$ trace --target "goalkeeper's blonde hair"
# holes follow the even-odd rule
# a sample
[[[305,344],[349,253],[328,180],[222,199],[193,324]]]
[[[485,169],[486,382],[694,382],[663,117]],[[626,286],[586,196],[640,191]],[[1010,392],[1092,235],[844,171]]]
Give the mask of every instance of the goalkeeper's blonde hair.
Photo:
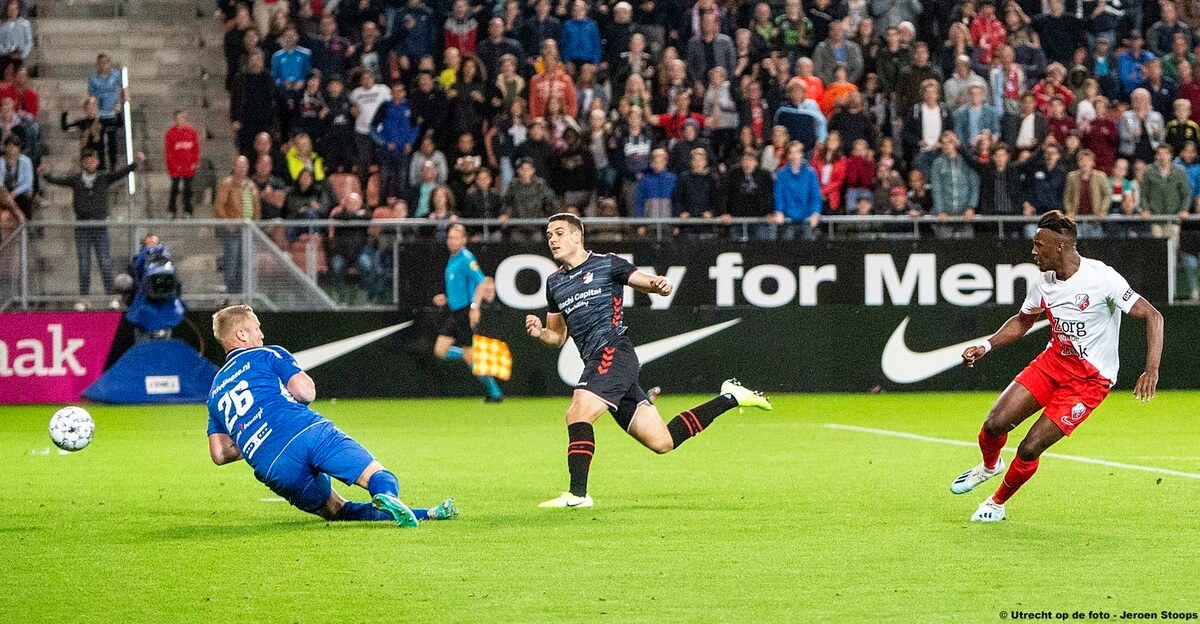
[[[222,309],[213,314],[213,334],[222,345],[254,314],[254,310],[248,305],[243,304],[230,306]]]

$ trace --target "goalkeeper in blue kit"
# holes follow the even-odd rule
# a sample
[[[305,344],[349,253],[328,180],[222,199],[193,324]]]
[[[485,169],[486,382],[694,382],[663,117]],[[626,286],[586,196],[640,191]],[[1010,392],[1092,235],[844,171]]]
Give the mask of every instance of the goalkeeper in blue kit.
[[[222,309],[213,316],[213,333],[227,352],[226,361],[214,379],[208,402],[209,421],[208,432],[210,456],[215,464],[221,465],[245,459],[254,471],[255,477],[298,509],[331,520],[360,521],[393,521],[404,527],[417,527],[421,520],[449,520],[459,515],[452,498],[431,509],[411,508],[400,500],[398,479],[356,441],[307,406],[316,398],[315,384],[285,348],[265,345],[259,320],[249,306],[237,305]],[[348,501],[332,488],[331,477],[367,489],[373,500],[369,503]]]

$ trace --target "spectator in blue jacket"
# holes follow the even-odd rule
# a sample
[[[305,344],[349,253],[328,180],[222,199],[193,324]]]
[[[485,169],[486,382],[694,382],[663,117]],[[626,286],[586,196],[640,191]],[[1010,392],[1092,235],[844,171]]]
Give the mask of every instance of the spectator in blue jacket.
[[[828,122],[815,101],[807,98],[807,86],[801,78],[793,78],[788,84],[787,90],[789,101],[778,108],[774,116],[773,125],[786,127],[790,140],[802,143],[806,149],[811,149],[819,142],[823,143],[827,136]]]
[[[572,7],[572,18],[563,23],[562,30],[562,37],[561,56],[563,61],[576,64],[585,63],[598,64],[601,60],[601,42],[599,30],[595,21],[587,17],[588,5],[584,0],[576,0]]]
[[[108,170],[117,169],[117,151],[118,135],[122,127],[120,117],[125,99],[121,71],[112,67],[111,57],[106,53],[99,53],[96,62],[96,73],[89,76],[87,83],[88,94],[96,98],[106,152]],[[105,167],[102,153],[101,167]]]
[[[1184,168],[1192,195],[1196,200],[1193,204],[1200,204],[1200,151],[1196,142],[1192,141],[1186,141],[1183,146],[1178,157],[1176,159],[1174,163]],[[6,158],[7,156],[7,144],[6,142]],[[0,168],[0,172],[3,172],[3,168]]]
[[[1117,55],[1118,72],[1124,95],[1129,95],[1145,80],[1144,69],[1145,64],[1156,58],[1154,54],[1142,48],[1143,40],[1140,32],[1132,31],[1127,40],[1128,48]]]
[[[973,218],[979,202],[979,177],[970,167],[959,151],[960,146],[956,135],[953,131],[945,130],[939,139],[942,154],[933,162],[930,179],[932,183],[933,212],[939,216],[962,216]]]
[[[299,37],[295,27],[289,26],[284,32],[281,38],[283,47],[272,55],[271,64],[271,69],[277,88],[289,90],[302,90],[312,67],[312,55],[308,49],[298,46]]]
[[[1048,140],[1043,148],[1042,162],[1034,169],[1029,182],[1028,198],[1024,205],[1024,212],[1026,216],[1040,215],[1053,210],[1062,208],[1068,170],[1068,164],[1063,161],[1061,148],[1054,142]]]
[[[819,180],[814,169],[804,161],[804,146],[797,141],[791,141],[787,149],[787,164],[777,171],[774,190],[775,210],[772,218],[773,222],[781,227],[780,239],[791,240],[797,237],[797,231],[802,239],[814,239],[821,212],[822,202]]]
[[[0,76],[8,76],[10,69],[14,71],[21,68],[25,60],[32,51],[33,43],[32,31],[30,22],[21,15],[22,6],[14,0],[7,3],[4,9],[4,19],[0,23]]]
[[[389,26],[388,36],[399,40],[398,51],[402,68],[406,70],[416,66],[421,57],[433,54],[441,29],[441,25],[430,8],[424,4],[422,0],[408,0],[407,5],[395,14],[395,22]]]
[[[1000,136],[1000,113],[995,107],[985,103],[983,84],[976,83],[969,86],[969,103],[958,110],[954,115],[954,129],[961,145],[972,145],[977,137],[987,130],[994,136]]]
[[[12,136],[4,141],[3,156],[0,160],[0,182],[9,192],[27,220],[32,218],[34,169],[31,159],[22,153],[22,145],[19,138]]]
[[[96,97],[99,108],[99,115],[101,120],[114,119],[122,112],[123,99],[122,76],[120,70],[113,68],[111,58],[107,53],[101,53],[97,56],[96,65],[96,72],[88,78],[87,86],[88,94]]]
[[[407,183],[408,161],[420,132],[413,120],[413,114],[406,98],[406,86],[401,82],[397,82],[391,86],[391,99],[379,107],[371,123],[371,134],[379,148],[379,180],[381,197],[386,199],[407,197]]]
[[[673,216],[672,202],[677,178],[675,174],[667,170],[669,155],[665,149],[659,148],[652,152],[650,169],[643,173],[637,185],[634,218],[669,218]]]

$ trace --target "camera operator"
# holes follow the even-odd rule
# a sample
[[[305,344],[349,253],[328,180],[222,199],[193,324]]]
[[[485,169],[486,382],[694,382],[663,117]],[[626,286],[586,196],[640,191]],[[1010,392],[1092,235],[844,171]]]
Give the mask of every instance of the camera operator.
[[[169,251],[153,233],[144,237],[141,249],[131,262],[130,271],[132,278],[132,300],[126,313],[126,319],[134,325],[137,341],[170,338],[174,327],[181,323],[186,309],[181,298],[181,284],[176,276]]]

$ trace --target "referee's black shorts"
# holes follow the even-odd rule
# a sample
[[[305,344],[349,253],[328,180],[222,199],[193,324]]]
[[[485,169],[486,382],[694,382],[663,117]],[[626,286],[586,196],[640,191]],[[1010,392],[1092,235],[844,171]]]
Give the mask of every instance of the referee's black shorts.
[[[627,337],[621,336],[585,362],[584,370],[575,388],[593,393],[607,403],[614,418],[621,427],[628,431],[638,407],[643,403],[649,403],[649,397],[639,384],[639,375],[640,365],[632,343]]]
[[[470,307],[454,311],[447,309],[438,335],[452,337],[456,345],[467,348],[471,347],[474,333],[470,321]]]

